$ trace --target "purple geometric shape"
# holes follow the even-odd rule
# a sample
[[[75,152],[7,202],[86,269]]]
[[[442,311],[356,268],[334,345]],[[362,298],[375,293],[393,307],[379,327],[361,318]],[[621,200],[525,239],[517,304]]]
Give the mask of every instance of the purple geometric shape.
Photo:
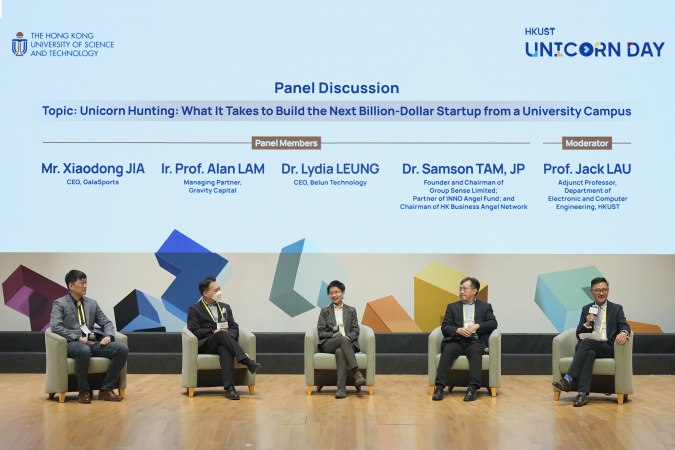
[[[21,265],[2,283],[4,301],[7,306],[30,318],[31,331],[45,331],[50,325],[50,317],[54,301],[67,294],[68,290],[64,287],[22,265]]]

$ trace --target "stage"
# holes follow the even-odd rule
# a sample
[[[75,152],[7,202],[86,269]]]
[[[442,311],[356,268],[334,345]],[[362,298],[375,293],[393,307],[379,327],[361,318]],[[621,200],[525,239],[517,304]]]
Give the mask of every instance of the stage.
[[[675,381],[673,376],[635,376],[635,393],[622,405],[617,404],[616,396],[592,394],[586,407],[572,407],[573,393],[562,393],[560,401],[554,402],[550,375],[504,375],[497,397],[491,397],[486,389],[481,389],[477,402],[463,403],[464,389],[458,387],[441,402],[433,402],[429,394],[428,377],[424,375],[377,375],[373,396],[348,388],[348,399],[336,401],[333,386],[307,397],[304,375],[266,375],[263,367],[252,397],[246,387],[238,387],[241,401],[226,400],[223,389],[198,389],[192,399],[180,387],[180,374],[129,374],[125,400],[119,404],[95,400],[89,405],[79,404],[75,393],[68,394],[66,403],[46,399],[43,374],[0,374],[3,406],[0,416],[0,449],[32,448],[147,449],[163,448],[189,449],[226,448],[278,449],[442,449],[605,448],[609,449],[632,448],[666,449],[675,447],[675,415],[670,401]]]

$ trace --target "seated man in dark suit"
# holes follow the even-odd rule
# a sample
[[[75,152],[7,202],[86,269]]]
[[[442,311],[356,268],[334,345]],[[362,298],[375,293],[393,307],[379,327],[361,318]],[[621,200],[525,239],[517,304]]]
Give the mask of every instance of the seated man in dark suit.
[[[70,293],[54,302],[50,321],[52,332],[66,338],[68,342],[67,357],[75,359],[75,372],[77,380],[79,395],[77,400],[81,403],[91,403],[91,393],[87,376],[91,356],[107,358],[111,360],[98,396],[99,400],[116,401],[122,401],[122,397],[114,393],[113,390],[126,363],[129,350],[126,344],[114,342],[115,327],[102,311],[95,300],[85,297],[87,289],[87,276],[79,270],[70,270],[64,278]],[[100,329],[95,329],[95,325],[99,325]]]
[[[337,390],[335,398],[341,399],[347,397],[346,386],[347,368],[351,369],[354,375],[355,385],[360,386],[366,384],[365,378],[359,370],[355,352],[361,351],[358,344],[359,328],[356,309],[343,303],[343,297],[345,290],[344,284],[336,280],[331,282],[327,288],[327,292],[332,304],[321,309],[317,325],[319,341],[319,350],[324,353],[334,353],[336,358],[337,372]]]
[[[587,396],[590,391],[593,365],[596,358],[614,358],[614,342],[619,345],[625,344],[631,331],[624,314],[622,306],[608,301],[608,295],[609,289],[607,280],[602,277],[592,279],[590,291],[596,301],[583,307],[576,333],[578,339],[575,354],[566,376],[553,384],[558,390],[569,392],[573,379],[579,379],[578,386],[579,390],[573,405],[578,408],[587,404]]]
[[[199,290],[202,295],[202,299],[188,308],[187,327],[198,338],[198,352],[205,354],[216,354],[220,356],[223,384],[227,397],[231,400],[240,400],[234,385],[234,360],[248,367],[249,371],[254,374],[259,371],[262,365],[249,358],[238,343],[239,328],[233,317],[232,311],[229,305],[220,301],[222,294],[219,286],[214,277],[207,277],[199,283]]]
[[[497,328],[497,322],[490,304],[476,299],[476,295],[481,286],[476,278],[467,277],[460,282],[459,293],[460,301],[448,304],[441,328],[444,338],[442,342],[441,353],[435,384],[435,388],[432,398],[435,401],[443,400],[443,391],[446,386],[452,364],[459,355],[466,355],[469,361],[469,386],[463,401],[475,401],[477,397],[477,391],[481,386],[482,358],[491,332]]]

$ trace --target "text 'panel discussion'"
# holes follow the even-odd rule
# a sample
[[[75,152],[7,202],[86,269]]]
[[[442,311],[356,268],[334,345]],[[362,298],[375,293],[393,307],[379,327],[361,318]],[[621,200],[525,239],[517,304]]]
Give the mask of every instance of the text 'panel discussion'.
[[[608,449],[675,449],[675,415],[668,399],[675,390],[675,306],[668,283],[675,277],[673,150],[675,52],[674,3],[663,0],[571,2],[346,1],[182,1],[0,0],[0,201],[4,220],[0,221],[0,390],[0,449]]]

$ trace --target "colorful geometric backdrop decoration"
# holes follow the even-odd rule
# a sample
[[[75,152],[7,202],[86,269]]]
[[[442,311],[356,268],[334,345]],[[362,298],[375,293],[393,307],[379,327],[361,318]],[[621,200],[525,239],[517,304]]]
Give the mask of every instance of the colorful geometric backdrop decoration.
[[[56,283],[21,264],[2,284],[4,301],[7,306],[29,317],[31,331],[45,331],[50,325],[50,319],[53,303],[57,299],[67,294],[68,290],[62,285]]]
[[[638,322],[627,320],[628,323],[632,330],[634,334],[647,333],[664,333],[660,326],[653,324]]]
[[[200,281],[207,276],[215,276],[222,289],[232,276],[231,268],[226,259],[219,255],[210,251],[175,229],[155,254],[160,266],[175,276],[176,278],[162,296],[166,310],[186,323],[188,307],[201,299],[198,287]]]
[[[423,332],[430,332],[440,325],[448,304],[459,300],[458,290],[462,279],[469,276],[437,262],[433,262],[414,276],[414,320]],[[488,285],[479,279],[481,287],[476,296],[479,300],[488,302]]]
[[[270,294],[270,301],[292,318],[317,307],[321,307],[331,304],[325,289],[331,281],[338,280],[345,284],[346,292],[349,292],[348,285],[349,272],[329,255],[322,252],[304,238],[283,248],[280,253]],[[346,294],[345,303],[349,304]]]
[[[590,283],[593,278],[604,276],[595,266],[584,267],[538,275],[534,301],[553,325],[559,333],[570,328],[577,328],[582,307],[595,300],[590,292]]]
[[[145,331],[166,331],[166,327],[162,325],[158,313],[152,305],[148,295],[136,289],[135,289],[116,305],[114,307],[114,311],[116,327],[122,332]]]
[[[368,302],[363,316],[362,323],[372,328],[374,332],[379,333],[406,332],[411,333],[418,333],[423,331],[418,326],[392,295],[380,299]]]

